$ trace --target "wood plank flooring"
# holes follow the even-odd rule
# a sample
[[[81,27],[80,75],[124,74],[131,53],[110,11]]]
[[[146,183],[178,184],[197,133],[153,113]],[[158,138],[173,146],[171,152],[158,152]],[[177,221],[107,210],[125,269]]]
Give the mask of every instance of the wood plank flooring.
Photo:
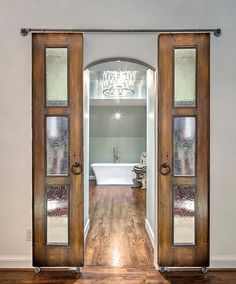
[[[90,211],[91,229],[88,236],[85,254],[85,265],[92,265],[121,266],[134,266],[141,265],[146,266],[148,265],[153,266],[153,249],[145,229],[146,199],[146,190],[133,189],[129,186],[90,186]]]
[[[43,271],[39,274],[36,274],[32,271],[6,271],[0,270],[0,283],[5,284],[40,283],[49,284],[53,283],[60,284],[115,284],[154,284],[201,284],[199,283],[208,284],[236,284],[236,271],[211,271],[206,274],[202,274],[201,272],[169,272],[162,275],[152,267],[142,267],[142,266],[130,268],[125,268],[98,266],[87,266],[82,269],[81,274],[78,274],[73,271]]]

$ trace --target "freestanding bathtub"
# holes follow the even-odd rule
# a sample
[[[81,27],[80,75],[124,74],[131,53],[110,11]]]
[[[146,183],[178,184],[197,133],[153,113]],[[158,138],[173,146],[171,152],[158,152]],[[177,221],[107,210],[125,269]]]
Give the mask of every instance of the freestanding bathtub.
[[[135,173],[132,170],[134,166],[137,163],[92,163],[91,166],[94,172],[96,179],[96,183],[99,185],[129,185],[133,184],[133,178],[135,177]]]

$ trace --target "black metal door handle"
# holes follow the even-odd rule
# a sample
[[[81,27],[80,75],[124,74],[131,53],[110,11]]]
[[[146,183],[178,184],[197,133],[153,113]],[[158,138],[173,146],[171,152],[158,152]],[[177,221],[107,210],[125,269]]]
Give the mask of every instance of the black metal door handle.
[[[161,164],[160,168],[160,172],[162,175],[166,175],[170,174],[171,170],[170,165],[169,167],[168,163],[165,162]]]
[[[77,162],[76,162],[72,165],[71,170],[71,172],[75,175],[80,175],[82,173],[83,169],[81,164]]]

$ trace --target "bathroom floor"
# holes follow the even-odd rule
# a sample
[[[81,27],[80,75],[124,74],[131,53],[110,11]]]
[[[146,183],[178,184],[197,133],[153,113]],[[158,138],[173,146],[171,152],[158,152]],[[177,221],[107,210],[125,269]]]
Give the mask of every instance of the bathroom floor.
[[[85,254],[85,265],[127,266],[144,265],[153,265],[153,249],[145,229],[145,221],[146,191],[133,189],[129,186],[96,186],[91,184],[90,189],[90,232],[87,239]]]

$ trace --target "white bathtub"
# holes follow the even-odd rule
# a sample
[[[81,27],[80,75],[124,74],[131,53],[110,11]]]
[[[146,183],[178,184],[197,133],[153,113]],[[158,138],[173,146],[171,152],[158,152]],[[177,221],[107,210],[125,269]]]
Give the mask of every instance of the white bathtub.
[[[133,184],[133,178],[135,177],[135,173],[132,170],[134,166],[137,163],[93,163],[91,166],[95,174],[96,179],[96,183],[99,185],[129,185]]]

